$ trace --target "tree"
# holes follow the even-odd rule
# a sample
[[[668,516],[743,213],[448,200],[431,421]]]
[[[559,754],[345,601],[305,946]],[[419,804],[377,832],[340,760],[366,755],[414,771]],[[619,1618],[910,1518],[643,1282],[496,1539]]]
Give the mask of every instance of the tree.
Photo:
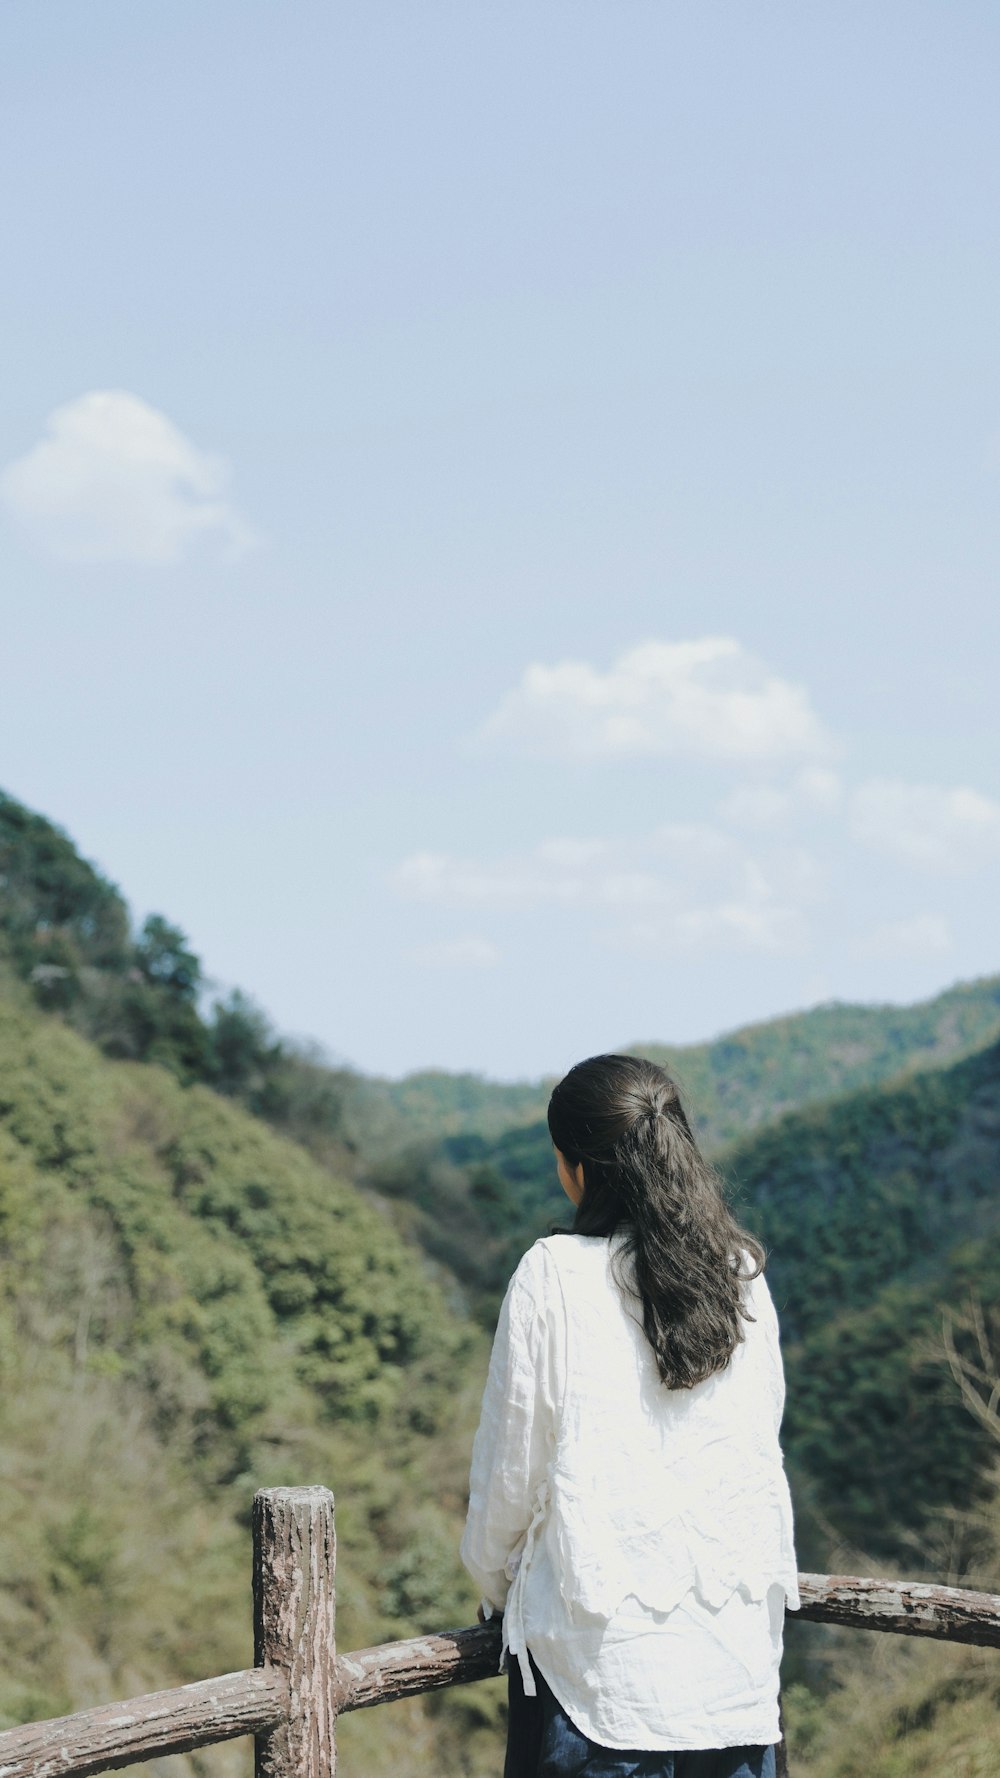
[[[210,1034],[214,1061],[213,1082],[219,1090],[233,1096],[245,1097],[257,1093],[263,1085],[267,1072],[281,1059],[282,1050],[264,1013],[241,990],[236,989],[227,998],[214,1004]]]
[[[202,977],[200,960],[189,947],[186,935],[159,914],[152,914],[145,921],[136,949],[137,964],[147,982],[168,990],[179,999],[191,1002],[196,1000]]]
[[[127,968],[130,946],[127,908],[118,890],[78,854],[70,838],[57,827],[0,790],[0,940],[20,975],[29,978],[36,967],[42,966],[40,980],[46,992],[57,978],[52,973],[59,968],[74,972],[79,965],[115,970]],[[56,943],[71,955],[55,954]]]

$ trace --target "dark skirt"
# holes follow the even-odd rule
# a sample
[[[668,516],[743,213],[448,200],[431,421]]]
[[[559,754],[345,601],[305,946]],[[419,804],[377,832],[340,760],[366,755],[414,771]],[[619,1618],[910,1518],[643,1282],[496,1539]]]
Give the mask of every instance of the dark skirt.
[[[775,1778],[775,1754],[773,1746],[749,1746],[697,1751],[633,1750],[610,1749],[594,1742],[576,1728],[532,1662],[538,1696],[526,1698],[517,1661],[511,1657],[508,1674],[508,1734],[504,1778]]]

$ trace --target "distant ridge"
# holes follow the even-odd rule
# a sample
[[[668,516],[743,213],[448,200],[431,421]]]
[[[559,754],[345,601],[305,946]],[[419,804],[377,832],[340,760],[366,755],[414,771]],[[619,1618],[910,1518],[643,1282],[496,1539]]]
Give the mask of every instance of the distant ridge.
[[[544,1116],[547,1088],[538,1087],[533,1119],[525,1099],[472,1077],[421,1075],[408,1080],[404,1118],[399,1104],[374,1117],[375,1140],[358,1154],[359,1178],[395,1206],[402,1232],[457,1278],[482,1325],[491,1327],[509,1275],[529,1243],[567,1216],[567,1206],[555,1179],[552,1149]],[[914,1008],[830,1005],[749,1027],[708,1044],[684,1047],[642,1046],[642,1053],[662,1055],[680,1081],[702,1143],[729,1174],[733,1147],[778,1139],[790,1116],[830,1116],[838,1105],[918,1079],[945,1080],[957,1061],[986,1049],[1000,1038],[1000,976],[957,986]],[[372,1099],[393,1090],[390,1083],[363,1082]],[[442,1105],[437,1130],[453,1132],[434,1138],[434,1105]],[[497,1126],[504,1109],[508,1115],[506,1128]]]
[[[929,1000],[911,1005],[835,1002],[749,1024],[699,1044],[673,1045],[652,1041],[607,1046],[657,1060],[677,1078],[704,1145],[713,1153],[787,1111],[864,1088],[916,1069],[945,1066],[1000,1036],[1000,974],[955,985]],[[404,1140],[473,1134],[492,1139],[542,1121],[555,1074],[536,1082],[496,1082],[475,1073],[432,1069],[414,1071],[399,1079],[365,1077],[368,1101],[377,1111],[378,1137],[372,1147],[381,1153]]]
[[[750,1025],[700,1045],[671,1046],[654,1043],[629,1045],[630,1053],[647,1055],[674,1072],[686,1094],[706,1147],[716,1150],[792,1109],[866,1088],[908,1072],[948,1065],[1000,1037],[1000,974],[955,985],[927,1001],[908,1006],[835,1002]]]
[[[492,1139],[541,1121],[552,1081],[495,1083],[471,1072],[420,1069],[398,1080],[363,1075],[281,1038],[255,1003],[238,990],[206,1012],[203,967],[181,931],[156,913],[134,934],[126,904],[118,888],[82,856],[65,830],[0,790],[0,969],[26,982],[38,1006],[58,1014],[112,1057],[159,1062],[187,1084],[206,1083],[344,1166],[352,1153],[381,1158],[411,1141],[471,1135]],[[696,1045],[631,1044],[631,1050],[661,1060],[677,1074],[705,1145],[714,1151],[787,1111],[877,1083],[909,1069],[945,1065],[1000,1036],[1000,975],[958,985],[914,1007],[832,1004],[753,1024]]]

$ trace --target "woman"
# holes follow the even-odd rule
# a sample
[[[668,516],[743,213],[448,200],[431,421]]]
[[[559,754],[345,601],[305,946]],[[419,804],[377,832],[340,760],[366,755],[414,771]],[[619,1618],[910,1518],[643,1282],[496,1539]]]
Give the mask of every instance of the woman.
[[[538,1240],[516,1268],[501,1311],[474,1451],[462,1558],[483,1594],[482,1617],[503,1609],[510,1678],[507,1778],[771,1778],[779,1733],[777,1695],[785,1602],[798,1605],[791,1508],[778,1439],[784,1391],[775,1312],[763,1277],[764,1249],[734,1221],[693,1137],[674,1084],[663,1070],[647,1060],[607,1054],[576,1065],[552,1093],[548,1116],[561,1184],[576,1209],[572,1231]]]

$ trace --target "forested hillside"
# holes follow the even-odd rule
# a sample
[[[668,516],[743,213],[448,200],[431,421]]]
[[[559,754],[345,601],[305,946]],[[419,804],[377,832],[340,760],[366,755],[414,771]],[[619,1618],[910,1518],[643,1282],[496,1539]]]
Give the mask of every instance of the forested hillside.
[[[921,1547],[938,1567],[944,1559],[941,1510],[970,1502],[990,1450],[986,1437],[967,1416],[946,1368],[926,1356],[940,1341],[941,1305],[961,1307],[971,1295],[989,1305],[1000,1300],[1000,1046],[995,1045],[949,1069],[918,1075],[891,1089],[872,1090],[825,1108],[790,1116],[726,1154],[725,1171],[738,1188],[743,1213],[771,1250],[769,1276],[782,1318],[789,1386],[786,1445],[799,1477],[801,1504],[812,1501],[826,1534],[813,1533],[813,1548],[835,1536],[880,1558],[902,1559]]]
[[[242,1664],[249,1658],[247,1505],[254,1485],[307,1479],[331,1482],[339,1494],[341,1634],[345,1646],[471,1617],[474,1604],[454,1555],[468,1452],[485,1355],[483,1340],[455,1318],[381,1215],[289,1143],[199,1085],[184,1089],[161,1068],[111,1062],[16,993],[0,999],[0,1404],[3,1493],[0,1608],[6,1655],[0,1704],[8,1722]],[[770,1275],[783,1310],[790,1389],[788,1429],[804,1561],[831,1562],[839,1536],[906,1570],[957,1578],[986,1545],[975,1521],[985,1447],[931,1350],[942,1286],[996,1300],[994,1245],[1000,1069],[995,1049],[949,1070],[784,1122],[731,1157],[751,1213],[774,1248]],[[867,1687],[848,1638],[818,1668],[792,1649],[793,1725],[817,1775],[854,1772],[854,1750],[835,1747],[827,1718],[884,1750],[885,1777],[917,1731],[928,1758],[974,1733],[988,1747],[994,1682],[982,1656],[938,1650],[872,1653],[885,1682],[884,1710]],[[341,1732],[346,1772],[487,1772],[496,1761],[500,1687],[486,1686],[349,1720]],[[246,1750],[226,1748],[206,1762],[222,1773],[244,1769]],[[840,1686],[828,1707],[800,1681]]]
[[[906,1071],[944,1065],[1000,1036],[1000,976],[954,987],[927,1002],[905,1007],[833,1003],[748,1026],[706,1043],[668,1046],[656,1040],[616,1046],[660,1061],[679,1080],[705,1148],[713,1152],[788,1111],[880,1083]],[[404,1137],[477,1135],[489,1139],[542,1120],[551,1082],[507,1084],[427,1070],[396,1082],[368,1081],[378,1129],[372,1152]]]
[[[909,1072],[943,1066],[1000,1038],[1000,976],[953,987],[932,1000],[907,1007],[831,1004],[750,1026],[707,1044],[689,1046],[635,1045],[633,1050],[663,1062],[680,1080],[705,1147],[713,1153],[789,1111],[877,1085]]]
[[[645,1045],[641,1052],[659,1058],[679,1081],[705,1151],[718,1157],[732,1140],[778,1120],[787,1106],[804,1106],[922,1070],[938,1069],[1000,1036],[1000,977],[956,987],[930,1001],[910,1008],[831,1006],[748,1028],[708,1045],[673,1048]],[[463,1281],[484,1324],[491,1324],[507,1277],[520,1252],[566,1210],[555,1178],[551,1145],[544,1120],[511,1115],[507,1127],[486,1135],[487,1120],[498,1115],[499,1101],[480,1111],[484,1128],[474,1128],[474,1094],[468,1093],[467,1129],[424,1140],[360,1146],[361,1177],[400,1205],[400,1225]],[[416,1096],[422,1114],[431,1075],[398,1084]]]
[[[342,1554],[338,1575],[341,1638],[345,1648],[473,1617],[474,1601],[455,1554],[483,1357],[482,1338],[455,1319],[419,1261],[376,1211],[297,1148],[201,1086],[183,1087],[162,1068],[111,1062],[16,991],[0,996],[0,1435],[3,1665],[0,1712],[8,1723],[244,1665],[250,1659],[248,1510],[254,1486],[323,1481],[337,1491]],[[356,1743],[359,1775],[394,1770],[406,1744],[410,1771],[477,1770],[477,1725],[496,1715],[496,1687],[426,1705],[402,1706],[376,1729],[363,1717],[344,1728],[346,1771]],[[224,1750],[211,1757],[224,1768],[246,1755]]]

